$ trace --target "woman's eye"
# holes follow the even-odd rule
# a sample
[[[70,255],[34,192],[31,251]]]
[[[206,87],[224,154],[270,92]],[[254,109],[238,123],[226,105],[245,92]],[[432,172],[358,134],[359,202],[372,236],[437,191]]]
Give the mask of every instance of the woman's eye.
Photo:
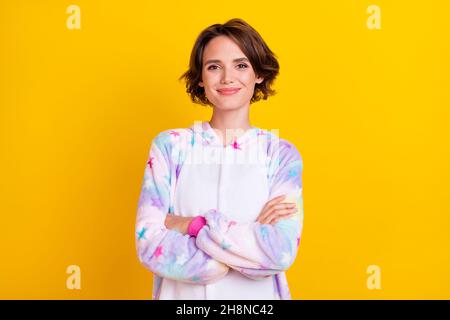
[[[219,67],[215,65],[210,65],[212,66],[207,67],[207,70],[215,70]],[[247,65],[242,63],[243,64],[238,64],[239,69],[244,69],[249,67]]]

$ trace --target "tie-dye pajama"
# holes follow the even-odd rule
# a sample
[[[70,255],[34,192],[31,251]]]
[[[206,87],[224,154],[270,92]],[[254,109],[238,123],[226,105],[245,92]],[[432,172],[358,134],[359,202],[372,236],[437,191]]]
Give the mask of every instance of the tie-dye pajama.
[[[293,264],[297,254],[303,223],[302,173],[303,165],[300,154],[294,145],[269,131],[253,127],[224,147],[221,139],[206,120],[186,128],[167,130],[160,133],[153,139],[145,168],[143,183],[138,205],[136,227],[136,243],[138,256],[141,263],[154,274],[153,299],[291,299],[285,271]],[[295,202],[298,210],[296,215],[273,224],[261,224],[255,221],[267,201],[282,194],[287,194],[286,202]],[[167,213],[187,217],[204,215],[207,222],[195,238],[166,228],[164,223]]]

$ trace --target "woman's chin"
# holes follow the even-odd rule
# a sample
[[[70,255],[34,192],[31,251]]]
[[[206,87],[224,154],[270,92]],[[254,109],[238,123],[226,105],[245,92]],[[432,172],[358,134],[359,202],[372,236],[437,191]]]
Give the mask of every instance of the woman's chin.
[[[215,104],[215,108],[218,109],[225,111],[235,110],[240,108],[245,104],[243,103],[230,102],[224,103],[223,102]]]

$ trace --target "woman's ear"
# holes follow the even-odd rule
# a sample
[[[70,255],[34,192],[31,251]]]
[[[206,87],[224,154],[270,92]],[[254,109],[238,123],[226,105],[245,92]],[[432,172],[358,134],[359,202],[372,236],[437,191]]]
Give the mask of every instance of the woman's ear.
[[[198,84],[198,86],[203,87],[204,87],[204,85],[202,81],[201,80]]]
[[[264,79],[263,77],[259,77],[256,79],[256,83],[260,84],[261,83],[265,80]]]

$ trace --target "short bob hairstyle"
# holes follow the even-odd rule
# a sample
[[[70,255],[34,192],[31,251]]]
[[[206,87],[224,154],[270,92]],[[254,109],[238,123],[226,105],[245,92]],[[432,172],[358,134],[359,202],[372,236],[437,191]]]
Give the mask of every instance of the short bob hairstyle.
[[[274,95],[277,92],[271,88],[274,81],[279,72],[279,65],[274,53],[269,48],[258,32],[247,23],[241,19],[234,18],[223,24],[213,24],[201,32],[196,41],[192,50],[190,58],[189,69],[178,80],[186,79],[186,90],[193,102],[206,106],[206,105],[213,106],[211,102],[207,99],[204,88],[198,85],[202,78],[203,54],[204,50],[209,41],[218,36],[225,35],[232,39],[240,48],[247,58],[248,58],[257,77],[264,77],[263,82],[255,85],[255,89],[250,104],[261,99],[267,100],[268,96]]]

